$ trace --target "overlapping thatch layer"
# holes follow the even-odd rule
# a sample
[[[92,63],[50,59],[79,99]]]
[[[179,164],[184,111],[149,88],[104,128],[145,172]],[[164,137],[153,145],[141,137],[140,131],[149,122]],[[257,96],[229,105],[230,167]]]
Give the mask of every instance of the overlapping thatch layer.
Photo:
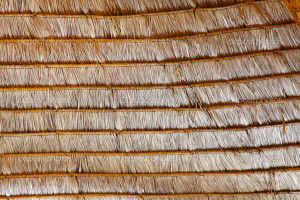
[[[194,60],[167,62],[156,62],[148,64],[139,64],[137,63],[117,65],[111,64],[110,65],[97,63],[88,65],[82,64],[52,64],[18,65],[4,65],[0,68],[1,74],[1,85],[3,89],[9,90],[10,86],[16,88],[23,85],[29,90],[33,86],[63,86],[67,85],[68,88],[72,88],[77,85],[84,88],[94,86],[98,88],[118,86],[125,86],[122,88],[129,88],[129,86],[158,85],[172,86],[179,85],[185,86],[204,85],[212,85],[221,83],[242,82],[249,80],[263,79],[268,78],[285,76],[285,74],[299,73],[298,66],[300,49],[291,49],[289,50],[282,50],[266,52],[244,54],[240,56],[233,56],[223,57],[218,59],[214,58]],[[13,79],[9,77],[19,77]],[[137,78],[142,76],[143,78]]]
[[[53,200],[86,199],[127,200],[131,199],[166,200],[300,200],[300,30],[296,12],[298,4],[280,0],[129,0],[75,0],[71,2],[67,0],[2,0],[0,4],[0,199],[33,199],[37,198]]]
[[[13,1],[7,0],[3,0],[0,5],[1,13],[28,13],[67,14],[98,14],[110,16],[111,15],[132,15],[141,13],[145,14],[150,13],[166,12],[182,10],[188,9],[203,8],[212,8],[217,7],[228,6],[243,3],[253,2],[253,0],[191,0],[187,1],[175,0],[137,0],[125,1],[97,0],[89,1],[79,0],[75,0],[71,3],[67,0],[45,0],[41,1],[19,0]]]
[[[235,6],[222,7],[218,9],[204,8],[195,9],[183,11],[167,12],[141,15],[127,16],[113,16],[91,15],[87,17],[86,15],[65,15],[13,14],[0,16],[1,25],[7,28],[0,31],[0,37],[19,38],[71,38],[69,37],[79,38],[146,38],[169,37],[176,34],[176,36],[191,34],[205,33],[215,31],[222,29],[228,29],[285,23],[292,21],[292,16],[282,1],[275,0],[269,1],[254,2],[247,4],[238,4]],[[210,19],[215,16],[215,21]]]

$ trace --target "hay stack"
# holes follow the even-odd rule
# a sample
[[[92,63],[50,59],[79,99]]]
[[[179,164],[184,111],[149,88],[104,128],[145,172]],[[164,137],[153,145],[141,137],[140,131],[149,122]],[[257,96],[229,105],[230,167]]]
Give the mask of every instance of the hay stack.
[[[95,0],[88,1],[81,0],[1,0],[0,8],[0,199],[33,199],[37,198],[53,200],[86,199],[111,199],[188,200],[295,200],[300,199],[300,36],[298,13],[299,7],[298,2],[278,0]]]

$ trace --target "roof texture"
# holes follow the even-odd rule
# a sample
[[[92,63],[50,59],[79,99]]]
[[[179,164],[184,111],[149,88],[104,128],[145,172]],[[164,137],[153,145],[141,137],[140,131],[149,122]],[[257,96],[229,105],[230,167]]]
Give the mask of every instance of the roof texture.
[[[37,198],[53,200],[85,199],[126,200],[132,199],[163,200],[300,200],[300,56],[299,1],[279,0],[93,0],[1,0],[0,5],[0,199],[32,199]]]

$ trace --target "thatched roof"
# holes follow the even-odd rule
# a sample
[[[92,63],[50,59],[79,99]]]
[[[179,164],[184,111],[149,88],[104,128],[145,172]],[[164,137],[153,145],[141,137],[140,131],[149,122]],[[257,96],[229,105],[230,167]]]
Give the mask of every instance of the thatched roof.
[[[126,0],[0,0],[0,199],[33,199],[37,198],[53,200],[86,199],[106,199],[193,200],[300,200],[300,56],[299,1],[284,0]]]

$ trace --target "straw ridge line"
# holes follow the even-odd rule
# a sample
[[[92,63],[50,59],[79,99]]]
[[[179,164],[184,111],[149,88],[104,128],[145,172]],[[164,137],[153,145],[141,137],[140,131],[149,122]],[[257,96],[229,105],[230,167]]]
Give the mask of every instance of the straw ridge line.
[[[38,173],[26,174],[22,173],[18,174],[0,174],[0,178],[25,178],[46,177],[58,177],[67,176],[71,177],[82,176],[104,176],[108,177],[113,176],[130,176],[134,177],[153,176],[178,176],[199,175],[203,175],[224,174],[243,174],[264,173],[282,172],[291,171],[299,171],[300,167],[288,167],[284,166],[286,167],[275,167],[266,169],[262,169],[240,170],[218,171],[210,171],[188,172],[180,172],[158,173],[126,173],[128,174],[122,173]]]
[[[5,27],[0,33],[0,38],[27,39],[41,38],[56,39],[69,39],[73,38],[82,39],[88,38],[103,39],[151,39],[174,37],[192,35],[223,30],[246,27],[253,27],[261,25],[271,25],[293,22],[293,18],[288,9],[282,1],[268,1],[263,2],[234,7],[228,9],[202,10],[192,10],[189,12],[180,12],[156,16],[150,15],[135,17],[103,17],[87,16],[83,15],[79,16],[57,16],[51,17],[35,15],[26,15],[21,18],[21,15],[13,16],[0,16],[2,23],[0,26]],[[212,17],[216,19],[212,24]],[[19,27],[15,29],[14,25]],[[275,12],[279,14],[274,15]]]
[[[274,121],[267,124],[251,124],[246,126],[214,127],[203,127],[193,128],[171,129],[137,129],[115,130],[58,130],[52,131],[48,130],[42,131],[35,131],[19,132],[13,131],[15,132],[0,132],[0,136],[7,136],[30,135],[41,135],[56,134],[60,135],[65,134],[96,134],[94,133],[101,134],[117,134],[115,133],[122,134],[162,134],[172,132],[178,132],[201,131],[225,131],[230,130],[235,131],[251,129],[263,127],[268,127],[281,126],[283,125],[282,121]],[[286,126],[287,125],[292,124],[298,124],[300,123],[300,119],[298,120],[285,121]]]
[[[300,193],[300,190],[275,190],[271,191],[267,190],[267,191],[248,192],[234,193],[186,193],[166,194],[134,194],[124,193],[126,194],[118,193],[91,193],[85,194],[81,193],[73,194],[65,194],[33,195],[27,195],[5,196],[0,196],[0,199],[8,199],[29,198],[41,198],[60,197],[87,197],[106,196],[137,197],[180,197],[193,196],[191,197],[198,196],[223,196],[221,195],[228,196],[234,195],[241,196],[252,195],[256,195],[275,194],[273,195],[279,194],[283,194]]]
[[[69,85],[49,85],[51,86],[43,85],[0,85],[0,91],[5,91],[36,90],[52,90],[75,89],[136,89],[134,90],[143,89],[156,89],[177,88],[194,87],[203,86],[207,86],[223,84],[227,84],[247,82],[263,80],[298,76],[300,75],[300,71],[295,71],[297,72],[283,73],[266,75],[250,77],[246,77],[234,79],[223,80],[205,81],[189,83],[179,83],[161,84],[129,85],[85,85],[81,84]]]
[[[174,36],[162,38],[158,38],[152,39],[153,38],[141,39],[130,39],[124,38],[116,39],[94,38],[74,38],[70,39],[66,38],[57,39],[53,38],[39,38],[35,39],[35,38],[28,39],[24,38],[24,39],[5,38],[0,38],[0,43],[43,43],[41,44],[50,43],[76,43],[87,42],[91,43],[104,42],[123,42],[123,41],[131,43],[144,43],[164,41],[175,40],[181,40],[201,37],[208,36],[212,36],[231,33],[240,32],[245,32],[250,30],[254,30],[269,29],[295,25],[297,24],[297,22],[291,21],[292,22],[287,22],[279,24],[265,25],[256,25],[251,27],[235,28],[230,29],[226,30],[218,30],[210,32],[187,35],[181,36]]]
[[[261,104],[266,104],[282,102],[295,101],[300,101],[300,96],[295,96],[293,97],[266,99],[255,100],[254,102],[249,102],[249,101],[237,103],[228,103],[228,102],[209,105],[203,105],[199,108],[191,107],[153,107],[123,108],[70,108],[65,108],[67,107],[61,108],[30,108],[24,109],[26,108],[20,109],[16,108],[12,109],[6,108],[0,108],[0,112],[12,112],[16,113],[27,112],[39,112],[50,111],[71,112],[69,111],[76,112],[144,112],[167,111],[187,111],[194,110],[198,111],[218,109],[236,107],[245,106],[249,106]]]
[[[135,62],[137,61],[127,62],[102,62],[100,63],[96,61],[92,62],[58,62],[60,63],[54,62],[21,62],[23,63],[17,62],[0,62],[0,68],[3,68],[3,66],[10,67],[20,66],[23,67],[32,67],[34,66],[39,67],[43,66],[50,67],[61,67],[61,65],[63,65],[69,67],[75,67],[83,65],[93,65],[105,67],[108,66],[117,66],[119,65],[121,67],[127,65],[131,66],[132,65],[152,65],[167,66],[173,64],[188,63],[192,63],[206,61],[210,61],[229,60],[239,58],[247,57],[260,56],[279,53],[284,52],[289,52],[296,51],[300,50],[300,47],[287,47],[289,48],[276,49],[260,51],[244,53],[241,53],[229,55],[225,55],[207,58],[196,58],[192,59],[188,58],[184,59],[179,59],[160,61],[153,62],[153,61],[143,61]]]
[[[161,151],[129,152],[56,152],[22,153],[10,153],[0,154],[0,157],[22,157],[26,156],[30,157],[43,156],[70,156],[75,155],[96,156],[116,156],[114,155],[123,156],[128,156],[149,155],[160,155],[181,154],[188,154],[209,153],[217,153],[238,152],[249,152],[258,151],[279,149],[288,148],[298,148],[300,147],[300,143],[285,143],[287,144],[275,145],[269,145],[257,147],[237,148],[233,148],[213,149],[209,149],[189,150],[167,151]]]
[[[227,5],[216,7],[200,7],[184,9],[180,9],[176,10],[168,11],[150,12],[138,14],[113,15],[89,14],[86,13],[82,14],[78,13],[68,14],[45,13],[40,12],[32,13],[23,12],[23,13],[8,12],[2,13],[0,11],[0,17],[3,16],[8,16],[27,17],[33,17],[37,16],[48,17],[60,17],[58,18],[65,17],[82,17],[84,18],[95,17],[116,18],[114,17],[123,18],[137,17],[146,16],[159,15],[172,14],[188,12],[193,12],[199,10],[208,10],[227,9],[232,7],[241,6],[245,6],[254,4],[258,4],[262,2],[279,2],[282,0],[250,0],[245,2],[239,3],[235,3],[231,5]]]

